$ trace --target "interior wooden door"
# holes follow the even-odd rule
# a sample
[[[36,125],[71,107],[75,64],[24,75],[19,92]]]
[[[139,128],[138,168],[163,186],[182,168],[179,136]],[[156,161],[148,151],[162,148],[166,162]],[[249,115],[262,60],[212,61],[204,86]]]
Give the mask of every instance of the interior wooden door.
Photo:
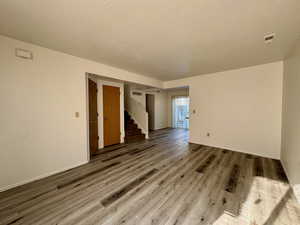
[[[96,153],[99,147],[98,144],[98,138],[99,140],[98,131],[98,120],[97,101],[97,83],[89,79],[88,82],[89,102],[89,140],[90,150],[90,154],[92,154]]]
[[[103,85],[103,105],[104,127],[104,146],[107,146],[120,143],[120,111],[120,88],[111,86]]]

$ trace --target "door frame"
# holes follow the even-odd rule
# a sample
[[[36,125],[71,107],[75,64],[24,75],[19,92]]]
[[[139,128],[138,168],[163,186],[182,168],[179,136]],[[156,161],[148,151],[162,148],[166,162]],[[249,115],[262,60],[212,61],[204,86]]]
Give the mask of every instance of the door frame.
[[[180,97],[184,97],[189,98],[189,95],[172,95],[171,98],[171,126],[173,129],[174,115],[174,107],[173,103],[174,104],[173,100],[176,98]],[[190,110],[190,103],[189,101],[189,106],[188,106]],[[190,129],[189,127],[188,130]]]
[[[97,83],[98,91],[98,114],[99,112],[98,121],[98,125],[99,145],[99,149],[103,148],[104,146],[104,134],[103,136],[104,129],[103,124],[104,126],[103,115],[103,90],[102,86],[105,85],[119,87],[120,89],[120,134],[121,132],[120,139],[120,143],[124,143],[125,137],[124,116],[124,83],[120,82],[117,82],[102,80],[101,77],[97,77],[96,75],[92,75],[88,73],[86,73],[86,103],[87,101],[86,108],[86,113],[87,135],[87,160],[90,161],[89,139],[89,114],[88,85],[88,79],[90,79],[96,82]]]
[[[85,73],[85,85],[86,103],[86,135],[87,143],[86,147],[87,151],[86,150],[87,156],[87,161],[89,162],[91,158],[90,149],[89,132],[89,79],[93,80],[95,81],[92,76],[91,76],[87,73]],[[99,118],[98,116],[98,120],[99,122]]]
[[[100,117],[99,128],[99,148],[104,148],[104,127],[103,108],[103,85],[118,87],[120,88],[120,143],[124,143],[125,137],[124,117],[124,84],[120,82],[121,83],[116,82],[100,80],[97,80],[98,89],[99,115],[100,113],[99,119]]]

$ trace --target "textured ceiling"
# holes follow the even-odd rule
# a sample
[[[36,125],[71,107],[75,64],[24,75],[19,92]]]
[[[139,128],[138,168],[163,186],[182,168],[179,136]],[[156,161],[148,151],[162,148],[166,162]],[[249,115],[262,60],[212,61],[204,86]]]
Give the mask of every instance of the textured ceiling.
[[[66,0],[0,0],[0,33],[7,36],[103,63],[162,80],[169,80],[266,63],[283,59],[299,37],[300,33],[300,0],[188,0],[78,0],[74,1]],[[276,38],[272,44],[265,44],[263,40],[264,35],[276,32]]]

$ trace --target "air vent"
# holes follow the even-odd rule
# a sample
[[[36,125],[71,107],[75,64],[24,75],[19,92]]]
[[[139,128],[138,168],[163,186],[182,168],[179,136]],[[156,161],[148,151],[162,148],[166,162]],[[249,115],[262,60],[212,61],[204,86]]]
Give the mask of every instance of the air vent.
[[[26,59],[33,60],[33,53],[30,51],[18,48],[16,48],[15,51],[15,55],[20,58]]]
[[[133,95],[136,95],[141,96],[143,94],[139,92],[132,92]]]
[[[266,43],[270,43],[274,40],[275,36],[274,32],[273,34],[266,35],[264,38],[265,42]]]

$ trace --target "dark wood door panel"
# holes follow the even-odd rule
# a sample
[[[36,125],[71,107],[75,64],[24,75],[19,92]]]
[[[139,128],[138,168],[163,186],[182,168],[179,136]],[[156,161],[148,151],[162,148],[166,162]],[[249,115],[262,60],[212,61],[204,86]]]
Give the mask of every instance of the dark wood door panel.
[[[92,154],[96,153],[99,147],[98,144],[98,113],[97,106],[98,108],[97,99],[97,83],[89,79],[88,81],[89,83],[89,140],[90,150],[90,154]]]

